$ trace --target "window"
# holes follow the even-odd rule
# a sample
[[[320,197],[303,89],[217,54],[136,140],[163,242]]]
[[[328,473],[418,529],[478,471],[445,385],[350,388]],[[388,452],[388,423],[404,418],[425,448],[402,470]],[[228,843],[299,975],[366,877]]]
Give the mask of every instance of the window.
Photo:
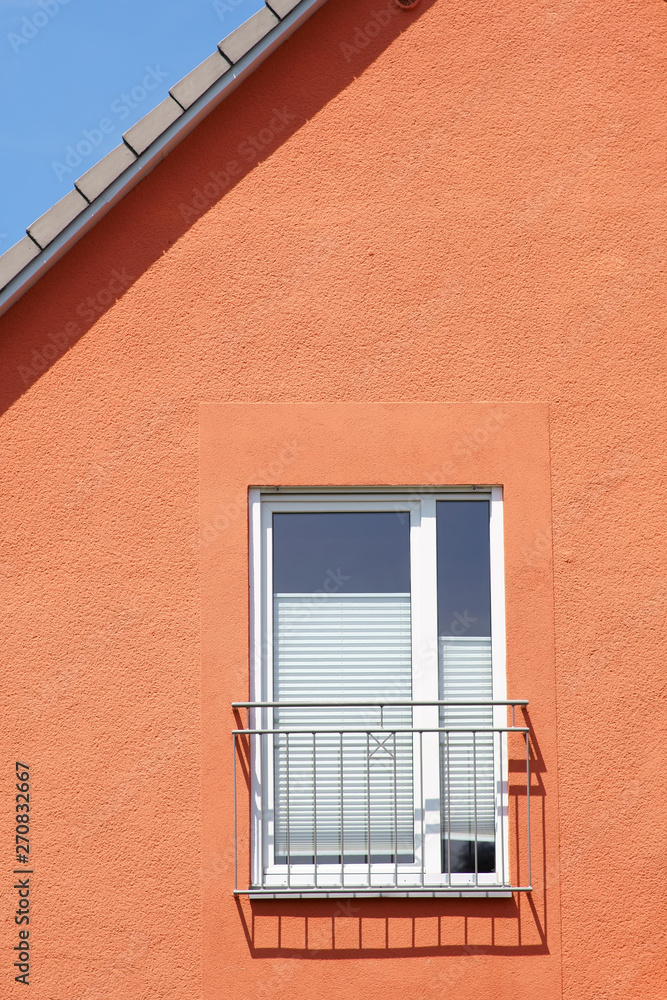
[[[248,739],[251,787],[251,892],[336,893],[489,892],[510,889],[507,808],[507,740],[510,733],[528,733],[513,722],[516,703],[506,701],[501,488],[466,492],[339,494],[251,491],[251,585],[252,625],[251,702],[236,705],[248,709],[248,727],[234,736]]]

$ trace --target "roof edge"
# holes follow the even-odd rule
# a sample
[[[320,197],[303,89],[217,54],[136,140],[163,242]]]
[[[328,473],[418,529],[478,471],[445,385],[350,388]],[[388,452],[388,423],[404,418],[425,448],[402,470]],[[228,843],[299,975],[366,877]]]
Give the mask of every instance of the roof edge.
[[[300,0],[295,6],[240,58],[208,89],[190,106],[181,113],[110,185],[91,201],[42,249],[30,232],[5,252],[0,258],[0,267],[4,257],[23,259],[32,255],[24,250],[26,240],[32,242],[36,252],[0,291],[0,317],[20,298],[59,260],[116,204],[166,157],[191,131],[277,48],[313,14],[324,4],[327,0]],[[275,7],[288,6],[283,0],[282,4],[265,2],[265,9],[275,15]],[[154,109],[136,123],[133,129],[154,115]],[[229,39],[251,22],[254,17],[229,34]],[[76,185],[66,198],[75,193],[81,194]],[[217,51],[222,53],[223,40],[219,43]],[[124,142],[129,152],[131,147],[124,136]]]

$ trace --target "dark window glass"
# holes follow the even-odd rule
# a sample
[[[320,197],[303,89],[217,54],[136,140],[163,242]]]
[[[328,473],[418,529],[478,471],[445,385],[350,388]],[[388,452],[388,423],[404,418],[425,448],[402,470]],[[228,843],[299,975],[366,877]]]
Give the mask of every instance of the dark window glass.
[[[311,513],[273,513],[274,593],[410,593],[409,517],[403,512],[315,512]]]
[[[490,505],[488,501],[438,501],[437,506],[438,632],[440,636],[456,636],[487,637],[491,635],[489,527]]]
[[[439,688],[441,698],[476,701],[492,698],[489,501],[451,501],[437,502],[437,537]],[[455,726],[455,731],[441,737],[442,869],[449,874],[489,873],[495,870],[494,742],[491,732],[465,732],[469,728],[492,726],[493,717],[491,706],[473,704],[442,707],[440,713],[441,726]]]

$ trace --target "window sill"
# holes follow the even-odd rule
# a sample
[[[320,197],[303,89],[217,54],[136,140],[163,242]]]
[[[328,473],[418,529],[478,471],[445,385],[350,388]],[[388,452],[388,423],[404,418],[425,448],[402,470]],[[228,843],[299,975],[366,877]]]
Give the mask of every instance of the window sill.
[[[245,895],[251,900],[309,899],[370,898],[511,898],[514,892],[532,892],[532,886],[517,886],[497,889],[485,887],[476,889],[469,887],[458,889],[448,888],[398,889],[392,890],[384,889],[369,889],[361,890],[347,889],[329,890],[321,889],[306,891],[302,889],[263,889],[235,890],[235,895]]]

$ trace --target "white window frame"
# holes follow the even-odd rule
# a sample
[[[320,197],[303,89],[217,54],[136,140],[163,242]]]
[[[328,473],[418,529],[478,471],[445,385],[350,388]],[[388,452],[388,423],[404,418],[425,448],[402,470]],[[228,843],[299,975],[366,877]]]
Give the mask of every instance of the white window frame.
[[[312,489],[250,490],[250,701],[261,702],[273,701],[273,659],[272,516],[274,512],[405,511],[410,517],[410,538],[413,701],[438,701],[437,557],[436,540],[436,503],[440,500],[490,500],[490,547],[492,686],[494,702],[506,701],[506,659],[503,521],[503,494],[501,486],[462,489],[435,490],[418,488],[326,491]],[[494,771],[496,826],[496,871],[488,873],[441,873],[441,828],[438,733],[423,734],[423,775],[419,770],[416,734],[414,746],[415,858],[414,864],[323,864],[290,866],[273,863],[273,826],[272,737],[258,737],[267,744],[259,753],[253,750],[251,762],[251,882],[259,890],[288,889],[298,893],[299,885],[311,887],[316,874],[318,888],[340,885],[341,878],[351,894],[367,885],[367,876],[378,893],[397,872],[400,886],[408,892],[422,883],[435,890],[466,896],[465,889],[488,887],[488,895],[511,896],[510,892],[492,888],[509,885],[509,849],[507,737],[501,754],[494,750]],[[438,727],[438,707],[413,707],[413,727]],[[273,728],[273,711],[267,708],[250,710],[251,728]],[[493,726],[507,725],[506,708],[497,705],[493,714]]]

